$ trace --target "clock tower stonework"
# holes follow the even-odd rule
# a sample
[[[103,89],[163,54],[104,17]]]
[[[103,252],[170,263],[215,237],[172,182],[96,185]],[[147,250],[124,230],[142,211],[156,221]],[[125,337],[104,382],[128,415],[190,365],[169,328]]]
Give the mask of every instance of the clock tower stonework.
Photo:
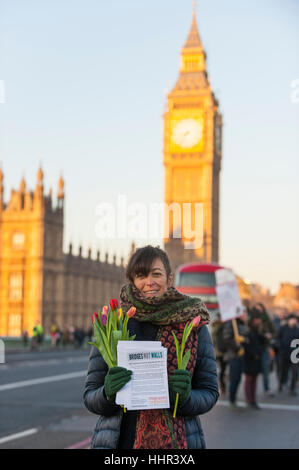
[[[191,28],[186,42],[181,51],[181,60],[179,77],[174,87],[167,97],[167,104],[164,116],[164,151],[165,183],[165,218],[164,247],[170,258],[174,271],[180,264],[197,261],[202,262],[218,262],[219,256],[219,190],[222,150],[222,117],[219,111],[219,104],[210,86],[206,66],[206,55],[198,31],[195,8],[194,10]]]

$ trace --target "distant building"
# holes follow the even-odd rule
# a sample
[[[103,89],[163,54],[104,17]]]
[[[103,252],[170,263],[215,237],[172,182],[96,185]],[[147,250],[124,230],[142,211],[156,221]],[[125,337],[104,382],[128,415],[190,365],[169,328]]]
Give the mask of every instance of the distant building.
[[[290,283],[281,283],[278,291],[274,299],[274,306],[284,308],[289,311],[295,311],[299,313],[299,285],[294,285]]]
[[[18,336],[26,329],[31,336],[33,327],[39,322],[43,325],[46,334],[50,332],[51,325],[55,324],[62,328],[69,327],[90,328],[92,314],[100,308],[112,297],[118,298],[120,287],[125,281],[123,259],[120,266],[116,264],[115,255],[112,263],[108,262],[108,253],[103,263],[98,252],[96,260],[91,259],[90,249],[87,258],[83,258],[81,246],[78,255],[73,254],[71,243],[67,254],[63,252],[64,208],[64,182],[61,176],[58,183],[57,205],[53,208],[52,193],[44,196],[43,171],[39,168],[35,191],[27,190],[24,177],[18,190],[12,190],[9,202],[5,204],[3,198],[4,188],[3,173],[0,167],[0,336]]]

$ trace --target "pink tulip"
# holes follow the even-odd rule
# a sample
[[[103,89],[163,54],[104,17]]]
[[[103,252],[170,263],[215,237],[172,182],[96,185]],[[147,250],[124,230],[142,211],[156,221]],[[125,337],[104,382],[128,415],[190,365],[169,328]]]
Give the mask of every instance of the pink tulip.
[[[135,314],[136,312],[136,308],[132,306],[131,308],[130,306],[130,308],[126,314],[128,318],[132,318]]]
[[[193,327],[197,327],[199,324],[201,320],[201,318],[202,317],[198,316],[194,318],[192,322]]]
[[[104,306],[102,310],[102,315],[103,315],[107,316],[108,314],[109,309],[108,306]]]

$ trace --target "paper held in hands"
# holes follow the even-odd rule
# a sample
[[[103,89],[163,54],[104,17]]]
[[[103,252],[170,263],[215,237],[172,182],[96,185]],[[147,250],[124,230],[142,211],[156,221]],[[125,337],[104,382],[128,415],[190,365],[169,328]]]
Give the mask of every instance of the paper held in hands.
[[[163,348],[160,341],[118,341],[117,350],[118,366],[126,368],[133,371],[132,378],[116,395],[116,404],[124,405],[127,410],[157,409],[164,408],[170,408],[169,401],[167,365],[167,348]]]

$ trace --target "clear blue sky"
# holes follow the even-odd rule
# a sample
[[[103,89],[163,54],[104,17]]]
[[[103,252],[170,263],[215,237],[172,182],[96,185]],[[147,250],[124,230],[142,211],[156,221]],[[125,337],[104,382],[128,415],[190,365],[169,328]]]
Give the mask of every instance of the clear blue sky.
[[[17,188],[24,172],[28,187],[34,188],[40,159],[45,175],[46,192],[51,185],[55,193],[61,170],[66,182],[65,249],[72,240],[76,252],[82,242],[84,255],[89,244],[95,249],[126,256],[131,240],[102,241],[95,237],[95,207],[102,202],[116,202],[116,194],[126,194],[129,203],[137,201],[146,203],[163,201],[164,171],[162,160],[162,114],[166,99],[166,89],[173,86],[178,76],[179,56],[191,24],[192,0],[51,0],[0,0],[0,79],[5,81],[5,103],[0,105],[0,156],[5,174],[5,196],[7,201],[11,188]],[[198,0],[197,17],[201,38],[208,57],[208,72],[212,87],[219,101],[224,122],[224,141],[221,183],[221,224],[220,261],[242,276],[276,290],[281,280],[299,284],[299,227],[298,206],[299,102],[292,98],[292,83],[299,78],[299,2],[295,0]],[[145,244],[146,240],[137,240],[138,247]]]

